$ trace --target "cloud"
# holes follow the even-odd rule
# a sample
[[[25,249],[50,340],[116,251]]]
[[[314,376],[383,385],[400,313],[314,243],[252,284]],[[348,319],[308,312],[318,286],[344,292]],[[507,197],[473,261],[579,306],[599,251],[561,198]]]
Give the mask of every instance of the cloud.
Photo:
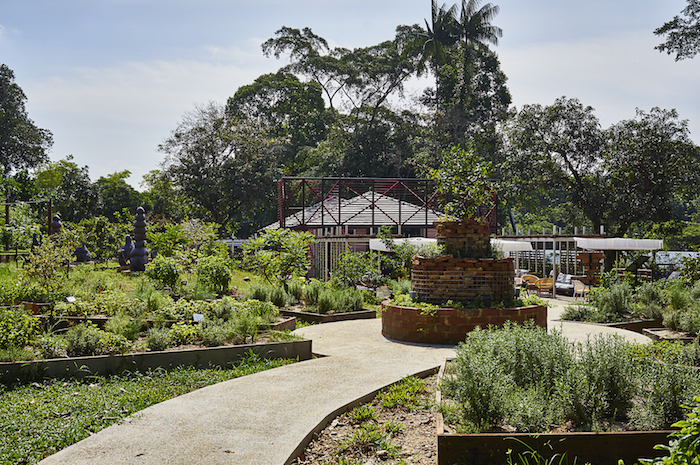
[[[91,179],[125,169],[132,171],[131,183],[137,187],[143,174],[157,167],[163,158],[156,148],[178,123],[185,112],[191,110],[195,104],[212,100],[223,103],[242,85],[248,84],[261,74],[275,71],[280,64],[257,55],[254,59],[246,49],[228,48],[210,48],[204,51],[202,60],[135,62],[108,68],[67,68],[61,74],[28,84],[25,88],[29,96],[28,109],[36,124],[53,132],[55,141],[52,153],[52,159],[58,159],[73,153],[77,164],[90,166]]]
[[[700,142],[700,93],[695,82],[700,71],[700,60],[677,63],[671,58],[654,50],[655,38],[649,33],[629,33],[622,35],[603,38],[543,44],[533,44],[499,51],[503,69],[509,79],[508,83],[515,103],[518,107],[530,103],[551,104],[556,98],[564,95],[578,98],[585,105],[591,105],[604,126],[633,117],[637,107],[647,111],[653,106],[678,109],[681,117],[690,120],[691,128],[696,140]]]

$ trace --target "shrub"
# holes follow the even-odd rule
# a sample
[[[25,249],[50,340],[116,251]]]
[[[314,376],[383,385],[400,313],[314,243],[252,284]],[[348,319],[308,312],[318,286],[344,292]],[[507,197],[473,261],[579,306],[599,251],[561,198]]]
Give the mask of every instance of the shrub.
[[[631,312],[631,291],[629,285],[625,283],[612,284],[609,289],[602,289],[593,295],[592,299],[594,304],[600,313],[612,321],[618,321],[626,313]]]
[[[265,301],[269,300],[268,298],[270,290],[268,286],[261,284],[254,283],[250,286],[246,295],[246,299],[252,299],[261,301]]]
[[[204,346],[213,347],[222,345],[227,340],[227,331],[222,322],[218,321],[208,321],[206,320],[201,323],[200,332]]]
[[[38,319],[30,315],[25,311],[18,307],[2,307],[0,310],[0,349],[6,349],[10,347],[23,347],[29,344],[36,334],[38,330]]]
[[[199,335],[199,328],[198,326],[186,323],[177,323],[172,325],[169,331],[171,340],[175,345],[179,345],[192,344]]]
[[[69,329],[66,333],[66,351],[68,356],[79,356],[96,355],[116,353],[122,353],[128,350],[132,346],[125,337],[116,334],[103,331],[91,322],[83,322]]]
[[[688,367],[672,363],[659,363],[655,361],[643,361],[642,364],[639,400],[630,413],[630,417],[634,425],[640,429],[667,429],[677,420],[682,417],[682,405],[690,401],[697,392],[700,381],[697,371]]]
[[[137,339],[140,334],[145,322],[142,318],[132,318],[128,315],[124,313],[120,313],[109,319],[105,325],[105,330],[112,333],[122,336],[131,341]]]
[[[278,285],[279,286],[272,286],[269,293],[268,300],[272,303],[278,307],[285,307],[287,303],[288,297],[283,287]]]
[[[132,345],[130,341],[123,336],[108,332],[101,331],[100,347],[99,354],[122,354],[128,352]]]
[[[321,293],[325,288],[324,284],[320,281],[315,279],[311,279],[304,288],[303,298],[307,306],[316,306],[318,303],[318,299]]]
[[[349,288],[334,292],[334,296],[336,303],[335,307],[337,312],[350,312],[362,310],[362,308],[364,301],[361,292],[353,288]]]
[[[254,316],[259,317],[262,321],[267,322],[272,322],[276,319],[279,314],[279,309],[271,302],[263,302],[255,300],[249,300],[245,302],[245,309]]]
[[[298,303],[302,299],[304,287],[302,282],[299,280],[293,280],[288,283],[287,288],[287,295],[293,299],[290,303]]]
[[[176,289],[180,282],[181,267],[180,266],[175,258],[164,255],[159,255],[147,265],[145,274],[152,279],[161,285]]]
[[[245,343],[249,340],[254,343],[257,337],[258,326],[261,321],[261,319],[252,313],[247,311],[243,311],[238,313],[235,318],[230,322],[230,333],[226,340]]]
[[[27,361],[34,360],[36,357],[34,352],[23,347],[15,347],[11,346],[11,347],[0,349],[0,362],[8,362]]]
[[[557,333],[549,333],[543,328],[508,323],[501,329],[476,330],[471,332],[457,350],[453,373],[444,382],[444,393],[458,402],[464,430],[487,430],[505,423],[516,427],[519,431],[538,432],[553,424],[569,420],[574,427],[603,428],[607,423],[627,419],[636,401],[637,387],[641,382],[628,347],[621,339],[612,337],[595,337],[582,344],[572,344]]]
[[[170,332],[167,328],[159,327],[153,327],[148,330],[146,334],[146,342],[148,349],[155,351],[161,351],[166,349],[172,346],[172,341],[171,337]]]
[[[655,449],[668,451],[668,456],[654,459],[640,459],[640,463],[655,465],[677,465],[686,464],[690,465],[700,463],[698,459],[700,456],[700,396],[696,396],[694,402],[689,406],[685,407],[688,411],[686,418],[671,425],[675,428],[680,428],[680,431],[669,434],[670,439],[668,446],[664,445],[656,445]]]
[[[230,259],[222,256],[215,255],[200,258],[197,268],[197,272],[198,280],[209,287],[219,295],[228,293],[231,280]]]
[[[42,358],[46,359],[55,358],[66,356],[66,349],[67,343],[65,338],[47,333],[40,336],[35,343],[35,345],[39,351]]]
[[[401,280],[393,280],[389,282],[389,286],[391,290],[394,295],[407,294],[411,291],[411,281],[407,279]]]
[[[329,289],[323,289],[319,294],[317,300],[316,307],[318,312],[324,314],[336,310],[336,302],[333,290]]]

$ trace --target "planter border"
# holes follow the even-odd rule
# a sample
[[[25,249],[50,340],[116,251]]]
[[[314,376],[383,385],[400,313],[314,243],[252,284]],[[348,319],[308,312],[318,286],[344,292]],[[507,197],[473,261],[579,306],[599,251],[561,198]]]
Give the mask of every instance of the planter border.
[[[445,432],[444,416],[438,410],[436,423],[437,437],[437,465],[452,465],[456,463],[468,463],[472,465],[489,465],[493,463],[504,463],[506,459],[506,452],[511,449],[514,455],[525,452],[526,448],[516,440],[509,441],[505,438],[516,438],[538,451],[547,449],[549,453],[566,454],[566,459],[560,463],[564,465],[573,465],[573,459],[577,458],[577,463],[591,463],[595,465],[607,465],[617,463],[620,458],[627,463],[636,463],[640,457],[650,458],[663,456],[666,451],[654,450],[654,445],[668,442],[668,435],[675,431],[670,430],[658,431],[591,432],[547,433],[532,434],[526,433],[495,433],[461,434]],[[438,374],[438,386],[436,392],[436,401],[439,406],[441,399],[440,385],[444,373],[446,360],[442,365]]]
[[[679,341],[684,343],[689,344],[695,341],[696,337],[690,334],[671,330],[665,327],[648,327],[643,329],[642,333],[647,336],[651,339],[655,341]],[[680,337],[665,337],[657,333],[657,331],[671,331],[677,333]]]
[[[366,309],[354,312],[324,314],[281,309],[279,309],[280,315],[288,316],[292,316],[302,321],[314,323],[325,323],[361,319],[373,319],[377,317],[376,310]]]
[[[467,309],[441,308],[425,309],[388,304],[383,304],[382,319],[382,335],[390,339],[406,342],[432,344],[448,344],[453,345],[463,341],[468,333],[477,327],[502,326],[507,320],[522,324],[528,321],[532,321],[538,326],[547,328],[547,310],[546,306],[533,305],[513,308],[489,308]]]
[[[69,327],[74,323],[79,323],[89,321],[98,326],[102,330],[111,317],[97,316],[77,316],[61,316],[53,317],[56,323],[53,329],[64,329]],[[296,317],[284,317],[280,320],[272,323],[264,323],[259,326],[259,330],[275,330],[280,331],[296,329]],[[42,326],[46,328],[50,316],[46,315],[34,315],[34,317],[39,318]],[[190,320],[165,320],[166,323],[172,324],[184,322],[195,324]],[[154,320],[149,319],[145,320],[147,327],[152,327]]]
[[[180,366],[191,366],[203,369],[212,365],[224,367],[228,367],[247,356],[250,351],[262,358],[269,359],[285,358],[289,359],[308,360],[312,358],[312,340],[301,340],[291,341],[191,349],[135,353],[120,355],[108,355],[50,359],[25,362],[12,362],[0,363],[0,382],[6,385],[18,381],[27,381],[46,378],[64,378],[68,377],[81,378],[94,375],[110,375],[128,371],[143,371],[160,368],[168,369]]]

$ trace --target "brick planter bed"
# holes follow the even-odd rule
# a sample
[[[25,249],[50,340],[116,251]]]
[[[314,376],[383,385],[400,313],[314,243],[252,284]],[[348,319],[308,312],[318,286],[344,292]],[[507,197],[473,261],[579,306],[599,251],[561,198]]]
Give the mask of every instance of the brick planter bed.
[[[387,304],[383,305],[382,320],[382,333],[385,337],[396,340],[406,342],[434,344],[456,344],[464,340],[467,334],[478,326],[485,327],[490,326],[501,326],[507,321],[522,323],[532,320],[536,325],[547,328],[547,307],[535,305],[515,308],[461,309],[447,308],[425,309]]]

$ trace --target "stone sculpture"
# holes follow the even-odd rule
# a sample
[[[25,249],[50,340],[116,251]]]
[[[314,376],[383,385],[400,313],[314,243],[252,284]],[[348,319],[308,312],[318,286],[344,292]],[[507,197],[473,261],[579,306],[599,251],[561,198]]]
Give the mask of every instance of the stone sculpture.
[[[138,207],[134,223],[133,235],[134,237],[134,247],[129,256],[129,267],[131,271],[145,271],[145,266],[149,260],[148,251],[146,247],[146,230],[145,211],[142,207]]]
[[[56,234],[60,233],[62,230],[62,225],[60,219],[60,215],[57,214],[53,216],[53,219],[49,227],[49,235]]]
[[[85,242],[83,242],[82,245],[75,250],[74,253],[77,262],[88,262],[92,260],[92,256],[90,252],[87,248]]]
[[[118,254],[118,259],[120,266],[124,267],[128,265],[130,255],[134,247],[133,245],[131,236],[127,234],[125,238],[125,244],[121,248]]]
[[[34,250],[42,245],[42,241],[39,238],[36,232],[33,233],[31,248],[31,252],[34,252]]]

